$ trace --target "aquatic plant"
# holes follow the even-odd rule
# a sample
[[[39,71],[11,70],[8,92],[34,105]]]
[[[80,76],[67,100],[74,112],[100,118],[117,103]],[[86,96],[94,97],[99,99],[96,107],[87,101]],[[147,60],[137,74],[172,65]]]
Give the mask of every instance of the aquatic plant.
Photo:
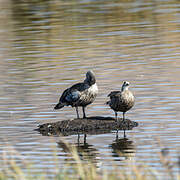
[[[90,159],[85,162],[81,160],[81,159],[76,148],[66,142],[64,142],[68,152],[69,152],[75,163],[68,163],[60,170],[57,166],[54,174],[50,178],[48,172],[38,173],[31,173],[34,167],[30,160],[27,160],[12,147],[10,146],[6,147],[7,151],[3,153],[3,159],[0,163],[1,170],[0,173],[0,180],[12,179],[23,180],[46,180],[44,179],[65,180],[78,179],[85,180],[100,180],[98,179],[107,180],[114,180],[118,179],[123,180],[128,180],[137,179],[135,180],[159,179],[160,175],[158,171],[154,170],[150,167],[143,163],[139,166],[135,161],[129,160],[127,161],[127,165],[125,169],[123,168],[119,170],[116,166],[112,167],[111,171],[101,168],[101,165],[98,165],[90,161]],[[171,160],[168,149],[164,147],[159,154],[159,161],[161,162],[162,166],[165,170],[165,174],[163,175],[169,179],[175,179],[180,180],[180,175],[175,176],[173,171],[173,167],[175,166]],[[58,160],[56,149],[54,149],[54,161]],[[180,168],[180,162],[179,164],[180,158],[176,165]],[[16,163],[20,161],[22,163]],[[84,155],[85,157],[85,152]]]

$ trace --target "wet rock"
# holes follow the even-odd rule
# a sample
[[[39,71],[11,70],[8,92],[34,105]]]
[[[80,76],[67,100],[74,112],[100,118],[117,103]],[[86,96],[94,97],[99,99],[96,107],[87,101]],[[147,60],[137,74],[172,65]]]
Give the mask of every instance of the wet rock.
[[[65,135],[63,136],[70,135],[79,133],[94,134],[105,133],[110,132],[113,130],[132,130],[133,128],[138,126],[138,123],[127,119],[123,122],[122,119],[119,119],[119,123],[118,123],[111,117],[107,117],[95,116],[93,117],[89,117],[85,119],[81,119],[65,120],[52,123],[47,123],[40,125],[39,126],[36,130],[40,132],[43,135],[48,135],[46,136],[53,135]]]

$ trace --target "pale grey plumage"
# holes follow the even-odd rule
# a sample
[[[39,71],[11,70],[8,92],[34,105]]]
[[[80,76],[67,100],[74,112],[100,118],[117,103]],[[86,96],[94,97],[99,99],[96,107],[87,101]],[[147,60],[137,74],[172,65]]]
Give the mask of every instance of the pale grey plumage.
[[[97,88],[95,76],[93,72],[92,71],[88,71],[86,74],[86,78],[83,83],[78,83],[69,88],[66,89],[61,96],[59,102],[54,108],[55,109],[60,109],[65,106],[71,105],[71,106],[76,108],[77,118],[79,118],[78,107],[79,106],[81,106],[83,111],[83,118],[86,118],[85,109],[86,106],[90,104],[94,101],[96,97],[98,92],[98,88]]]
[[[125,120],[125,113],[130,109],[133,107],[135,100],[135,99],[132,93],[128,88],[129,86],[129,82],[123,82],[123,84],[121,90],[122,91],[113,91],[107,96],[110,97],[110,101],[107,102],[108,105],[114,110],[116,119],[117,121],[117,113],[118,111],[123,112],[123,120]]]

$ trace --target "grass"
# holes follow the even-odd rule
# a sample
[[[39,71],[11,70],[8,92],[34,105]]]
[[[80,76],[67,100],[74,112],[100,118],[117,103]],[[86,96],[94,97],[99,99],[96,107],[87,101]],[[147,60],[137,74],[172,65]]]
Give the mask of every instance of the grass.
[[[117,167],[112,167],[112,171],[103,170],[105,169],[100,169],[93,163],[90,160],[85,163],[81,160],[76,148],[66,143],[65,144],[67,148],[75,162],[76,163],[67,163],[64,168],[59,170],[57,166],[55,173],[54,171],[53,177],[49,177],[49,174],[45,172],[43,173],[31,173],[34,168],[32,163],[28,159],[28,161],[23,158],[20,154],[11,147],[8,147],[8,151],[3,153],[3,160],[0,165],[2,169],[0,173],[0,180],[12,179],[19,180],[45,180],[49,179],[60,180],[118,180],[116,179],[125,180],[147,180],[151,179],[154,180],[158,180],[162,178],[159,175],[158,171],[153,170],[152,167],[148,167],[148,166],[142,163],[144,165],[137,165],[137,163],[132,161],[128,161],[126,169],[128,169],[126,172],[124,168],[121,170],[117,169]],[[163,149],[159,154],[159,160],[161,164],[165,171],[165,173],[163,176],[170,180],[180,180],[180,175],[175,176],[173,172],[174,165],[171,161],[169,154],[168,149]],[[177,165],[180,169],[180,160],[179,158]],[[55,154],[54,160],[55,162],[58,158]],[[22,163],[17,163],[17,160],[19,161]]]

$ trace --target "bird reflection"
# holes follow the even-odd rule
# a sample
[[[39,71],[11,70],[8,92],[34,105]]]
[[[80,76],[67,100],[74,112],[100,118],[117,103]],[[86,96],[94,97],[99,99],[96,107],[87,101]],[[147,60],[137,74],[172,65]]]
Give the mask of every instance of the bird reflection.
[[[79,156],[81,160],[86,161],[86,160],[88,161],[92,161],[90,162],[96,163],[97,151],[97,149],[92,147],[94,146],[89,144],[86,142],[86,138],[87,136],[85,133],[84,136],[83,142],[80,142],[80,134],[78,134],[77,141],[77,143],[72,143],[68,144],[63,141],[59,140],[61,141],[57,142],[59,148],[61,148],[63,152],[66,152],[68,157],[72,157],[71,152],[71,147],[75,147]],[[69,160],[69,159],[70,158],[66,159]]]
[[[132,141],[125,137],[121,138],[118,138],[118,131],[116,134],[116,138],[112,144],[110,144],[110,148],[111,147],[113,151],[112,152],[113,155],[111,156],[115,157],[115,160],[119,161],[124,160],[123,157],[126,159],[128,159],[134,156],[135,154],[135,148],[133,144],[133,141]]]

